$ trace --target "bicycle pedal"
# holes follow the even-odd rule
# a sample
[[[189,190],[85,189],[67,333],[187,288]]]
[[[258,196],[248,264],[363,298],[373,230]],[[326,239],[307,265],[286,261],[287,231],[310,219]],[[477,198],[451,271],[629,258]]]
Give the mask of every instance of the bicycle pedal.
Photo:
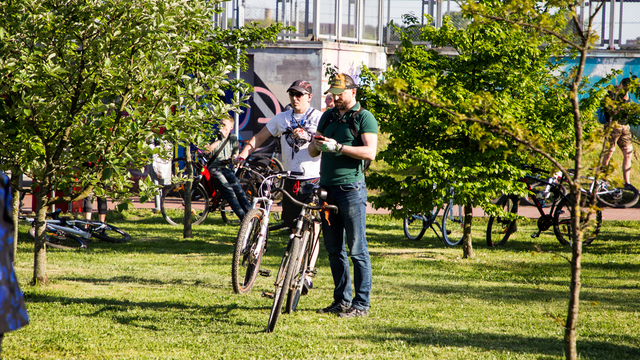
[[[267,298],[272,299],[274,298],[274,294],[269,292],[263,291],[262,293],[262,297],[263,297]]]
[[[271,270],[267,270],[259,269],[259,275],[265,277],[270,277],[271,275]]]

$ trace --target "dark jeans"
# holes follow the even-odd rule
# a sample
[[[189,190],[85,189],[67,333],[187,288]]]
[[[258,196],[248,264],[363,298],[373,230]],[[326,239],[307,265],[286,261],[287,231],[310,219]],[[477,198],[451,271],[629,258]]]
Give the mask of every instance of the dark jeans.
[[[323,215],[323,234],[325,247],[329,254],[330,265],[335,287],[334,292],[334,301],[346,305],[350,303],[355,308],[362,310],[368,310],[370,306],[370,294],[372,286],[372,272],[366,237],[366,208],[367,192],[365,182],[361,181],[350,184],[337,186],[321,186],[329,192],[328,202],[339,207],[339,213],[329,212],[329,222]],[[351,258],[354,268],[353,285],[356,292],[353,298],[348,255]],[[345,248],[345,239],[349,249],[348,254]]]
[[[229,204],[236,215],[242,220],[249,209],[251,209],[251,205],[237,178],[231,169],[225,167],[223,168],[210,168],[208,169],[211,175],[211,180],[216,189],[220,192],[222,196]]]

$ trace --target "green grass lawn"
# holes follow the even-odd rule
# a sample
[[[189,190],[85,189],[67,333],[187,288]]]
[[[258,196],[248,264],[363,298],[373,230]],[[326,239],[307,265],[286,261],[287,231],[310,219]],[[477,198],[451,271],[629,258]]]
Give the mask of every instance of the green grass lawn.
[[[32,324],[4,337],[3,359],[410,359],[563,359],[563,322],[566,315],[569,288],[570,268],[565,256],[570,256],[570,250],[561,246],[549,230],[538,239],[530,239],[535,223],[519,222],[518,231],[502,249],[487,249],[484,234],[487,219],[477,219],[474,225],[475,259],[462,259],[462,249],[446,247],[429,231],[418,243],[404,239],[400,221],[381,215],[369,217],[368,235],[373,267],[372,307],[368,318],[344,319],[315,312],[331,303],[333,286],[326,253],[322,250],[313,290],[301,299],[297,313],[282,315],[273,334],[264,333],[272,301],[261,296],[262,290],[272,290],[272,279],[260,277],[251,293],[241,296],[233,293],[230,278],[232,251],[237,227],[225,226],[217,213],[210,215],[204,225],[194,228],[195,239],[182,240],[182,228],[167,226],[159,215],[138,211],[119,218],[110,215],[110,222],[130,232],[134,240],[125,244],[91,243],[89,250],[77,252],[48,251],[49,285],[36,287],[26,285],[32,276],[33,243],[28,237],[26,224],[20,224],[21,236],[16,264]],[[640,359],[640,222],[605,222],[600,237],[584,250],[578,345],[580,359]],[[277,270],[286,239],[282,231],[271,237],[263,268]],[[544,252],[535,251],[537,244]]]

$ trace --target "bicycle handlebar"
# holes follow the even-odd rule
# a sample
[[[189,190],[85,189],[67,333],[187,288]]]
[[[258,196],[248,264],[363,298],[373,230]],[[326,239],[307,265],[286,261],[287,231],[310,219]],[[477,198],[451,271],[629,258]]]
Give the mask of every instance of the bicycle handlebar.
[[[334,211],[334,213],[338,213],[338,207],[334,205],[326,204],[315,206],[301,202],[296,199],[285,190],[281,188],[275,188],[271,190],[273,191],[271,192],[280,192],[284,194],[286,196],[295,204],[304,208],[315,210],[329,209]]]

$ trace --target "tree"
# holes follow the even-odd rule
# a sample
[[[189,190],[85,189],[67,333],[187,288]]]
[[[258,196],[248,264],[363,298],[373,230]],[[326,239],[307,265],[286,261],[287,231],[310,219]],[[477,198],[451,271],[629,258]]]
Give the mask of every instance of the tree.
[[[442,28],[424,27],[419,41],[430,43],[434,47],[454,48],[458,56],[447,56],[425,45],[414,45],[408,33],[401,33],[402,44],[390,68],[384,75],[386,82],[369,96],[367,106],[375,110],[382,132],[390,134],[391,145],[378,155],[394,168],[405,173],[404,177],[374,173],[369,178],[370,186],[385,191],[373,201],[375,205],[392,209],[399,216],[430,210],[453,194],[455,203],[465,205],[464,257],[472,257],[471,224],[473,206],[479,206],[494,214],[497,210],[491,200],[502,193],[524,193],[523,184],[514,181],[525,174],[521,165],[540,161],[540,155],[523,151],[524,145],[464,120],[447,110],[451,108],[477,115],[490,117],[491,121],[505,123],[512,127],[520,127],[536,137],[545,150],[566,159],[571,147],[564,130],[568,123],[569,108],[558,97],[556,86],[543,87],[539,84],[551,84],[553,65],[550,58],[556,48],[552,45],[541,49],[541,44],[549,39],[541,38],[530,41],[531,32],[498,23],[472,25],[465,29],[456,29],[446,17]],[[422,98],[428,99],[439,106],[426,106]],[[408,16],[408,23],[416,21]]]
[[[229,62],[224,43],[205,46],[207,38],[219,39],[222,33],[211,25],[211,14],[217,2],[177,0],[135,0],[18,1],[3,0],[0,16],[0,95],[0,141],[3,147],[2,169],[24,174],[34,179],[30,190],[37,199],[36,240],[34,250],[34,284],[47,282],[44,228],[46,211],[51,204],[72,202],[83,198],[93,191],[126,203],[132,186],[127,168],[139,168],[149,163],[153,153],[146,144],[152,138],[166,136],[169,140],[180,129],[184,141],[198,142],[207,130],[202,118],[214,121],[227,111],[238,110],[238,104],[227,104],[218,96],[209,96],[207,106],[195,106],[206,89],[212,94],[219,94],[225,89],[243,90],[241,85],[229,82],[225,74],[237,64]],[[251,28],[237,33],[254,35],[238,42],[243,44],[273,32]],[[193,52],[204,48],[210,52],[206,58]],[[60,190],[63,194],[49,195],[52,189]],[[148,182],[142,189],[153,190]],[[227,31],[223,37],[234,40]],[[168,130],[162,136],[161,128]]]
[[[464,127],[477,139],[483,139],[485,150],[504,151],[503,144],[517,144],[520,156],[525,155],[525,159],[534,156],[546,161],[562,171],[567,179],[573,204],[571,221],[572,243],[570,296],[564,338],[564,351],[567,359],[577,359],[576,338],[580,285],[582,242],[583,234],[594,224],[591,220],[595,195],[582,199],[578,180],[586,167],[584,153],[594,149],[594,144],[604,138],[593,116],[605,93],[604,86],[607,80],[592,84],[584,77],[585,60],[597,37],[592,30],[593,21],[604,3],[600,3],[584,24],[579,20],[576,2],[462,1],[462,12],[474,20],[468,29],[490,29],[493,34],[501,30],[505,37],[493,47],[479,47],[486,54],[505,54],[500,47],[512,35],[521,42],[520,51],[511,51],[503,63],[523,85],[514,84],[513,90],[523,88],[528,91],[505,91],[508,87],[495,89],[488,92],[477,88],[470,92],[460,91],[456,84],[444,82],[441,78],[448,78],[450,73],[401,73],[396,76],[385,76],[385,84],[377,89],[384,91],[390,103],[400,102],[399,111],[418,111],[424,108],[439,112],[450,123],[446,132]],[[536,60],[535,48],[557,58],[567,55],[578,58],[578,65],[556,78],[551,73],[553,63],[547,63],[544,70]],[[574,171],[571,175],[562,161],[568,150]],[[532,103],[529,92],[546,95],[538,99],[542,104]],[[433,165],[432,157],[423,156],[425,160],[414,165]],[[602,155],[596,167],[595,176],[601,176]],[[402,66],[421,67],[418,63],[401,63]],[[632,120],[637,121],[637,110],[624,109],[633,113]],[[536,68],[540,70],[540,77],[531,76],[537,73]],[[527,116],[518,116],[518,110],[524,112]],[[557,133],[556,129],[563,129],[565,133]],[[512,168],[515,176],[521,175]],[[510,73],[505,79],[513,78]]]

